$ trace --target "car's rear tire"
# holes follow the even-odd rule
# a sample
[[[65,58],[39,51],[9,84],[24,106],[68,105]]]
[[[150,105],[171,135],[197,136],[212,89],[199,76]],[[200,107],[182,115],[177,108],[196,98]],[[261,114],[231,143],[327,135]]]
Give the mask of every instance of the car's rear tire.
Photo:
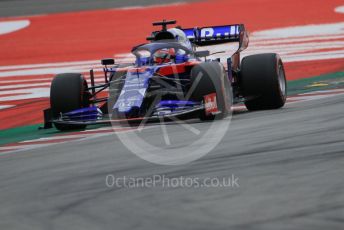
[[[286,95],[287,97],[286,88],[287,85],[286,80],[285,73],[282,61],[278,54],[272,53],[268,53],[264,54],[260,54],[248,56],[243,58],[241,66],[241,87],[243,91],[243,94],[246,99],[245,104],[248,110],[254,110],[277,109],[283,107],[286,101]]]
[[[50,95],[50,103],[52,114],[54,119],[58,119],[61,113],[65,113],[77,109],[87,107],[89,106],[89,94],[87,88],[87,83],[85,79],[82,74],[76,73],[66,73],[62,74],[59,74],[55,76],[51,84]],[[59,130],[63,131],[68,130],[80,129],[84,129],[87,125],[72,125],[68,124],[54,123],[55,127]]]
[[[221,119],[225,117],[230,113],[232,104],[232,88],[227,75],[224,68],[220,63],[216,62],[204,62],[206,63],[201,63],[193,67],[191,71],[191,84],[190,91],[193,87],[193,91],[191,95],[191,100],[200,101],[204,101],[204,96],[208,95],[212,93],[216,93],[216,98],[217,106],[219,113],[215,115],[211,114],[206,114],[205,109],[201,111],[200,116],[200,120],[208,120]],[[194,86],[192,85],[197,84]]]

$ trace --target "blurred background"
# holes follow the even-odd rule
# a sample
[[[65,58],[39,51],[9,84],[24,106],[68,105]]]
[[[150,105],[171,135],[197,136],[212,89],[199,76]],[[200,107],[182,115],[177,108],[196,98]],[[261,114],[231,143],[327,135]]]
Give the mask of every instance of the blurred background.
[[[249,48],[242,53],[242,57],[255,53],[272,52],[279,53],[285,63],[288,81],[318,76],[322,74],[338,72],[343,70],[344,47],[343,2],[339,0],[326,1],[322,0],[289,1],[275,0],[225,0],[191,1],[167,0],[162,2],[155,0],[118,0],[114,1],[106,0],[95,1],[85,0],[68,1],[40,0],[6,0],[0,2],[0,83],[2,99],[0,102],[0,119],[8,121],[0,124],[1,129],[42,122],[41,113],[34,112],[48,106],[49,85],[53,75],[62,72],[86,72],[91,68],[99,67],[99,59],[113,57],[118,61],[126,61],[133,46],[146,42],[145,38],[154,30],[151,22],[166,19],[175,19],[183,27],[195,27],[244,23],[250,34]],[[235,47],[227,44],[217,47],[209,47],[210,51],[228,51],[220,56],[223,61],[229,56]],[[28,115],[23,121],[13,120],[12,115],[19,111],[26,111]],[[8,109],[4,114],[1,109]],[[15,88],[10,85],[16,84]]]

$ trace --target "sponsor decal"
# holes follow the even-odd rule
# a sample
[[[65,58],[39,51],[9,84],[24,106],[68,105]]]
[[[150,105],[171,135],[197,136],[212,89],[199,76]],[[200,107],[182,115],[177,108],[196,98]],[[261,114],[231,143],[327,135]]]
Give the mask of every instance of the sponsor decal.
[[[204,95],[205,111],[207,115],[212,114],[214,114],[219,113],[219,112],[216,99],[216,93],[212,93],[205,96]]]

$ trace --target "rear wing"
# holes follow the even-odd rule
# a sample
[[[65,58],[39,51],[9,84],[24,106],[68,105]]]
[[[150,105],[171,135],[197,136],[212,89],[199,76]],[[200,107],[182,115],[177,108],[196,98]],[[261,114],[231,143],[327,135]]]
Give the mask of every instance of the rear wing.
[[[216,26],[196,28],[192,28],[182,29],[190,41],[194,44],[200,46],[204,46],[220,44],[234,42],[239,42],[239,49],[243,49],[247,48],[248,42],[248,35],[243,24],[234,24],[232,25]]]

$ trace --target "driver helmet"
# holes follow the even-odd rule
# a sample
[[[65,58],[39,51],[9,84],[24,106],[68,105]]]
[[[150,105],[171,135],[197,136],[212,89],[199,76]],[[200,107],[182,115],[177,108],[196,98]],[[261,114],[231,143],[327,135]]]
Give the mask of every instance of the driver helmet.
[[[154,55],[154,63],[161,64],[171,62],[171,61],[175,56],[175,49],[173,48],[166,49],[168,48],[164,49],[161,49],[155,52]]]

